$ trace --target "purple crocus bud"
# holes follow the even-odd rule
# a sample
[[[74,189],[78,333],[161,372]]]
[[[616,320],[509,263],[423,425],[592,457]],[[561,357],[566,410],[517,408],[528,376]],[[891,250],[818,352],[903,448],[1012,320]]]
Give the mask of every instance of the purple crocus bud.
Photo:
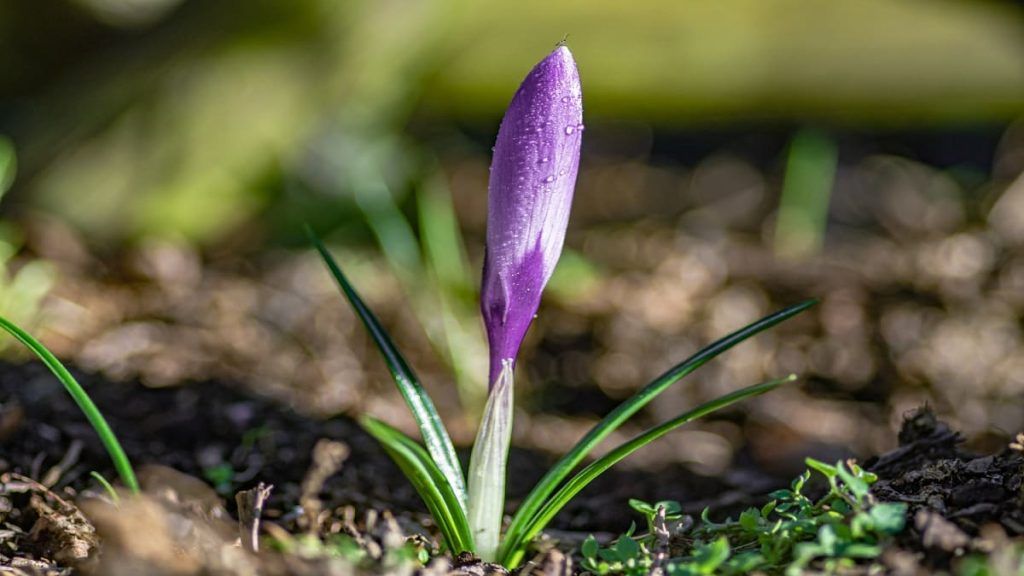
[[[581,88],[577,67],[568,47],[560,46],[532,69],[515,94],[500,125],[490,172],[486,253],[481,298],[481,306],[490,345],[490,386],[497,382],[503,366],[513,365],[525,334],[538,308],[542,292],[554,269],[562,249],[579,165],[581,134],[583,130]]]

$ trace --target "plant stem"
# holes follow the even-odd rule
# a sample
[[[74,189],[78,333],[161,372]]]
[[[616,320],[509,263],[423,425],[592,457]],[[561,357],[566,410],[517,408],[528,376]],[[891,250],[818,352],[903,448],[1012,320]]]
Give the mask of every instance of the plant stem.
[[[476,554],[487,562],[495,561],[499,542],[504,503],[507,461],[512,431],[514,386],[512,360],[504,360],[500,374],[490,393],[483,415],[471,456],[468,479],[469,501],[468,519],[476,547]]]

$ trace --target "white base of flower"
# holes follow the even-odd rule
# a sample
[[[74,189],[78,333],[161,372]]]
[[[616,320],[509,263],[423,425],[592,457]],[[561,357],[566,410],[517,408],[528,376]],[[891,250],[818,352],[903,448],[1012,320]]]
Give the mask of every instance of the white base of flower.
[[[513,375],[512,360],[504,360],[501,372],[489,395],[472,452],[468,474],[468,485],[469,499],[468,520],[473,536],[477,554],[483,561],[494,561],[499,543],[504,504],[507,460],[511,437],[513,414]]]

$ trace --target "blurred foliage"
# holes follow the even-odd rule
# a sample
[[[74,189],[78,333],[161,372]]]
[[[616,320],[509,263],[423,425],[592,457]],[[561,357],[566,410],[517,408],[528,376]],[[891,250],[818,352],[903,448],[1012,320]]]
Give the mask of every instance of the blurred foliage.
[[[42,298],[51,290],[56,274],[50,263],[40,260],[32,260],[20,263],[15,267],[14,259],[22,245],[21,233],[18,227],[8,221],[0,221],[0,315],[12,320],[17,324],[31,326],[35,324]],[[0,199],[4,195],[14,181],[17,170],[17,160],[13,145],[8,139],[0,136]],[[19,346],[16,341],[5,338],[0,348]]]
[[[15,151],[13,143],[7,138],[0,137],[0,196],[6,193],[9,189],[14,180],[17,170],[17,163]]]
[[[583,75],[589,115],[639,118],[658,121],[811,116],[874,122],[890,122],[997,117],[1020,112],[1024,85],[1024,32],[1020,8],[1006,2],[837,0],[826,2],[783,0],[666,1],[637,5],[608,0],[563,2],[555,5],[540,0],[511,3],[478,3],[465,19],[473,25],[457,35],[468,40],[438,76],[438,89],[429,93],[443,108],[488,114],[505,101],[516,80],[513,72],[526,66],[532,56],[522,46],[545,45],[567,34]]]
[[[826,3],[792,0],[659,1],[644,8],[608,1],[472,3],[463,0],[358,2],[256,0],[241,10],[228,3],[173,0],[47,0],[0,6],[0,129],[14,135],[28,175],[14,192],[28,205],[62,215],[101,243],[148,235],[182,237],[206,244],[229,241],[238,228],[261,214],[276,222],[312,219],[337,224],[348,215],[360,188],[380,194],[379,181],[387,181],[397,203],[425,173],[417,168],[420,147],[404,135],[411,117],[486,123],[489,134],[524,69],[567,34],[585,77],[589,121],[629,118],[655,122],[822,118],[843,121],[901,123],[1005,119],[1020,112],[1024,99],[1024,25],[1020,9],[1007,3],[946,0],[837,0]],[[323,207],[338,206],[333,217]]]
[[[1024,16],[1018,2],[954,0],[787,0],[655,1],[642,6],[604,0],[549,2],[254,0],[243,5],[195,0],[43,0],[0,4],[0,129],[18,149],[18,177],[0,208],[11,217],[49,212],[74,225],[97,255],[157,236],[182,249],[201,269],[204,254],[236,253],[278,244],[303,244],[302,224],[309,221],[325,238],[360,250],[377,242],[405,291],[432,342],[457,373],[471,382],[482,343],[475,302],[489,148],[504,108],[526,70],[566,34],[583,73],[588,129],[569,250],[551,282],[551,299],[586,314],[643,311],[644,327],[660,332],[649,340],[627,322],[607,320],[564,331],[565,344],[601,347],[602,369],[551,372],[540,381],[595,381],[613,398],[669,344],[692,338],[706,311],[765,306],[760,289],[715,292],[750,265],[725,261],[715,237],[735,230],[762,240],[780,188],[783,192],[775,238],[780,253],[808,254],[823,246],[826,223],[830,242],[853,229],[890,231],[893,244],[958,231],[949,241],[856,253],[870,277],[892,257],[921,263],[907,283],[948,276],[958,282],[994,271],[992,239],[971,229],[959,201],[974,196],[992,197],[1021,172],[1011,157],[1021,138],[999,132],[1024,110]],[[857,390],[881,378],[871,332],[832,346],[844,361],[813,360]],[[967,372],[959,361],[919,363],[938,387],[963,387],[948,404],[980,406],[977,382],[931,374],[937,369]],[[992,221],[1001,234],[1024,238],[1024,204],[1015,192],[998,200]],[[919,130],[910,147],[875,145],[905,130]],[[956,151],[949,165],[917,153],[925,140],[929,149]],[[924,330],[916,345],[938,349],[941,330]],[[647,292],[635,288],[637,269],[657,280]],[[965,320],[947,332],[986,332]],[[201,373],[220,363],[179,362]],[[73,316],[64,333],[88,334]],[[706,312],[709,325],[733,314]],[[842,242],[834,242],[834,257],[846,258]],[[240,325],[247,311],[231,318],[224,326]],[[611,223],[635,222],[634,234]],[[21,241],[12,231],[10,254]],[[963,130],[946,139],[939,130]],[[971,165],[951,165],[970,155]],[[294,375],[287,365],[274,374]]]
[[[957,564],[955,573],[959,576],[998,576],[1024,573],[1024,543],[1009,541],[1003,534],[1001,540],[992,552],[988,554],[977,553],[965,555]]]
[[[397,277],[432,345],[453,371],[465,417],[471,419],[481,413],[487,397],[487,345],[478,318],[477,275],[470,267],[449,190],[441,177],[433,177],[416,194],[418,237],[387,189],[370,190],[358,197],[357,204],[377,239],[393,274]]]
[[[393,106],[409,104],[403,82],[408,62],[425,53],[417,44],[429,43],[433,10],[442,3],[413,6],[396,13],[377,11],[375,5],[306,1],[290,3],[253,2],[241,13],[223,6],[186,3],[165,26],[179,29],[154,31],[127,43],[127,52],[97,55],[76,66],[90,77],[67,86],[47,86],[16,112],[15,126],[25,158],[34,176],[29,186],[32,203],[58,213],[103,242],[148,234],[179,235],[198,241],[222,240],[267,205],[281,174],[301,172],[312,143],[331,143],[326,135],[339,128],[360,152],[383,149],[396,128],[389,120]],[[402,163],[399,157],[388,160],[388,166]],[[84,194],[88,202],[73,202]]]
[[[785,257],[798,258],[817,254],[823,247],[828,215],[828,207],[838,164],[838,147],[827,135],[811,130],[805,130],[797,133],[790,144],[774,239],[776,253]]]

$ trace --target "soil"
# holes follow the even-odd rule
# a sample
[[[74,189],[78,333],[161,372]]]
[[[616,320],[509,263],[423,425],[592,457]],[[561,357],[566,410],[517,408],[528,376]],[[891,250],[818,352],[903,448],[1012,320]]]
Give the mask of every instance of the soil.
[[[908,529],[901,535],[889,554],[890,566],[905,570],[946,569],[967,552],[980,552],[988,554],[1006,546],[1007,539],[1024,537],[1024,447],[1018,442],[996,454],[978,455],[961,449],[962,436],[937,419],[929,409],[923,408],[910,415],[905,421],[899,434],[900,448],[871,459],[864,464],[880,477],[871,490],[880,501],[904,502],[908,504]]]
[[[264,533],[284,541],[307,532],[356,534],[370,551],[383,549],[412,536],[429,543],[433,530],[422,504],[396,468],[352,419],[342,416],[318,421],[223,382],[208,382],[163,389],[110,382],[88,374],[78,374],[139,468],[146,498],[112,509],[90,471],[115,479],[101,444],[58,382],[40,364],[0,365],[0,565],[12,574],[335,574],[330,564],[293,554],[245,554],[238,546],[236,493],[263,482],[274,485],[262,512]],[[1010,538],[1024,536],[1024,501],[1021,496],[1024,457],[1014,448],[983,457],[961,450],[962,437],[923,409],[909,416],[899,434],[899,448],[864,463],[881,477],[872,490],[879,500],[909,503],[909,528],[887,551],[884,561],[892,573],[913,574],[948,568],[967,552],[996,550]],[[530,566],[552,575],[572,569],[565,555],[587,534],[609,537],[626,529],[635,518],[626,502],[629,497],[653,500],[684,492],[686,512],[697,513],[706,506],[722,517],[762,500],[785,480],[749,470],[720,478],[702,477],[679,466],[653,471],[613,471],[594,484],[561,514],[548,533],[557,547]],[[517,450],[512,456],[510,498],[513,506],[551,462],[542,454]],[[464,558],[431,570],[476,573],[488,567]]]
[[[171,489],[179,493],[175,498],[198,501],[224,518],[237,514],[234,492],[266,481],[274,486],[262,517],[295,534],[309,528],[308,518],[298,510],[310,472],[320,466],[314,455],[323,440],[336,440],[346,447],[345,463],[314,493],[324,514],[316,523],[329,526],[333,519],[364,518],[367,512],[393,513],[405,534],[430,534],[430,519],[414,491],[377,444],[346,416],[316,421],[268,400],[220,382],[198,383],[174,388],[152,389],[138,384],[116,384],[88,374],[78,374],[138,468],[145,493]],[[0,439],[3,443],[0,465],[4,483],[37,480],[41,487],[69,501],[103,495],[90,472],[95,471],[112,480],[117,478],[98,439],[57,380],[41,364],[5,365],[0,365]],[[736,508],[755,496],[740,492],[736,482],[700,476],[677,465],[654,473],[632,470],[613,472],[599,479],[560,515],[551,532],[568,541],[579,541],[591,533],[610,535],[624,531],[635,518],[627,504],[629,498],[660,499],[667,485],[691,495],[694,505]],[[31,558],[46,562],[60,556],[60,548],[33,529],[40,516],[28,499],[33,490],[16,495],[8,490],[3,521],[14,528],[2,540],[4,562]],[[517,449],[511,456],[509,498],[514,506],[553,461],[545,455]],[[765,490],[777,486],[778,480],[766,477],[754,482]],[[72,558],[80,563],[88,554]]]

